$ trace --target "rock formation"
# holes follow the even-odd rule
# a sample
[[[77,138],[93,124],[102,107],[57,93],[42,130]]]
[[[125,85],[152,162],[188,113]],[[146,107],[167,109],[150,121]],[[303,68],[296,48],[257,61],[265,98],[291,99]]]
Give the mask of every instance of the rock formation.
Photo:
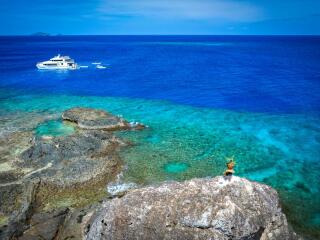
[[[10,239],[14,237],[21,239],[52,239],[57,237],[57,233],[64,221],[74,221],[73,217],[79,209],[71,211],[70,207],[75,206],[80,207],[102,199],[107,193],[105,188],[108,182],[112,181],[121,170],[122,163],[118,155],[119,147],[127,145],[112,134],[112,131],[141,129],[142,125],[132,125],[123,119],[112,115],[104,111],[86,108],[73,108],[61,114],[63,119],[74,123],[75,131],[71,134],[63,136],[36,136],[30,131],[8,133],[0,139],[3,144],[0,149],[2,154],[0,163],[3,168],[0,172],[0,239]],[[67,235],[66,229],[63,235]]]
[[[94,218],[87,237],[88,240],[99,239],[108,239],[112,240],[123,239],[130,240],[137,239],[141,240],[146,239],[179,239],[183,240],[192,239],[215,239],[219,240],[230,239],[269,239],[290,240],[299,238],[290,230],[285,216],[280,209],[277,192],[268,186],[237,177],[226,179],[222,176],[211,179],[196,179],[180,183],[166,183],[156,187],[149,187],[133,190],[121,198],[116,198],[110,201],[105,201],[102,208]]]
[[[26,223],[32,215],[37,189],[39,185],[39,181],[31,181],[31,182],[12,184],[8,185],[0,186],[0,219],[2,219],[0,226],[0,240],[10,239],[15,236],[21,235],[26,228]]]
[[[33,145],[28,149],[22,153],[18,162],[17,165],[22,168],[29,168],[41,170],[32,174],[32,177],[41,177],[41,180],[66,187],[77,183],[86,182],[102,175],[114,175],[116,171],[116,166],[120,164],[120,160],[115,153],[115,149],[121,144],[121,141],[117,139],[110,133],[102,131],[92,130],[83,130],[69,136],[56,137],[51,139],[44,139],[40,137],[36,138]]]
[[[102,110],[93,109],[89,108],[73,108],[64,112],[62,116],[63,119],[69,121],[77,123],[78,127],[82,129],[87,129],[112,130],[123,130],[132,128],[131,124],[125,120],[119,117],[112,115],[109,113]],[[140,123],[139,127],[143,126]],[[137,127],[139,126],[134,126]]]

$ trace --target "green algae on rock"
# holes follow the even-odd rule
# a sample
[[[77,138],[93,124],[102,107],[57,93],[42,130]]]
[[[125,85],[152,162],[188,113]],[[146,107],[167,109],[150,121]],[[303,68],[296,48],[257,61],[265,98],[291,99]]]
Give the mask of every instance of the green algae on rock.
[[[3,225],[7,225],[9,221],[9,217],[4,215],[0,215],[0,229]]]

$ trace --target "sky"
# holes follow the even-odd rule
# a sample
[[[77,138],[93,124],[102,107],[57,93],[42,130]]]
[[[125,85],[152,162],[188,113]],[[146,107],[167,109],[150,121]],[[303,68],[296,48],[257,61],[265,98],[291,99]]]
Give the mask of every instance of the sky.
[[[0,35],[27,35],[37,32],[45,32],[51,34],[96,35],[102,35],[107,34],[116,35],[120,34],[124,35],[139,34],[149,35],[156,34],[182,34],[195,35],[202,34],[213,35],[217,34],[224,35],[234,34],[269,35],[305,34],[320,35],[320,0],[0,0]]]

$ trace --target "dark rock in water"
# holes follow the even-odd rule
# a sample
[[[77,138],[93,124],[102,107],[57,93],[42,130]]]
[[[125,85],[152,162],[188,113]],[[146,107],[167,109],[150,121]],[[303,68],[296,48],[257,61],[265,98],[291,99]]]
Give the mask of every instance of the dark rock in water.
[[[296,184],[295,182],[295,187],[298,188],[307,193],[310,193],[311,191],[305,184],[301,182],[297,182]]]
[[[232,177],[230,181],[222,177],[218,177],[211,179],[196,179],[180,183],[166,183],[156,187],[149,187],[133,190],[123,197],[104,202],[102,209],[97,213],[86,239],[110,239],[114,240],[121,239],[147,239],[217,239],[221,240],[228,239],[269,239],[290,240],[299,238],[290,230],[285,216],[282,212],[279,203],[278,196],[275,190],[268,186],[237,177]]]
[[[10,239],[15,236],[19,236],[25,229],[26,223],[31,216],[33,210],[35,198],[39,184],[39,181],[30,181],[27,183],[15,184],[0,186],[0,218],[2,215],[2,218],[6,217],[7,221],[0,224],[0,239],[3,240]]]
[[[131,127],[129,123],[123,119],[119,117],[112,115],[106,111],[93,109],[89,108],[74,108],[64,112],[61,117],[65,120],[77,123],[78,127],[82,129],[88,129],[111,130],[115,130],[130,129]]]

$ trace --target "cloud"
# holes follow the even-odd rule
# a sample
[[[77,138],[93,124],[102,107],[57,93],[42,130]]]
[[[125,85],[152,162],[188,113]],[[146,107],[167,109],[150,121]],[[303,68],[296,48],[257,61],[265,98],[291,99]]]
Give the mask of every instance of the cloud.
[[[262,10],[258,7],[252,4],[246,3],[242,1],[226,0],[119,0],[103,0],[97,10],[101,14],[106,17],[113,16],[130,16],[137,17],[174,19],[191,20],[212,20],[235,21],[245,22],[250,21],[262,20],[263,16]]]

